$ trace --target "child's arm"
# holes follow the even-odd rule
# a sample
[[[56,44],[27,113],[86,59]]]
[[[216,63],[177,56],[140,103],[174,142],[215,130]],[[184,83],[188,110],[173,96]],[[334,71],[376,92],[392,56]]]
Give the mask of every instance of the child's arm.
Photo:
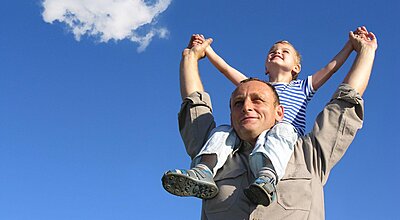
[[[210,62],[236,86],[243,80],[249,78],[231,66],[213,50],[211,46],[206,47],[206,55]]]
[[[345,45],[339,53],[323,68],[312,75],[312,85],[314,90],[317,90],[341,67],[347,59],[353,50],[353,46],[349,39]]]
[[[236,86],[240,84],[241,81],[248,78],[243,74],[231,66],[221,57],[213,50],[211,46],[206,47],[206,55],[212,64],[225,76]],[[197,35],[199,34],[195,35],[195,40],[194,44],[202,43],[205,39],[203,35]]]

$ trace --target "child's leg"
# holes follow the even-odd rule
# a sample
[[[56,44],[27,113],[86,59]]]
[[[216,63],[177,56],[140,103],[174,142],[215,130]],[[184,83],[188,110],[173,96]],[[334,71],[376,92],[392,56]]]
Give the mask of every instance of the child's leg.
[[[195,167],[198,164],[203,164],[207,166],[212,172],[214,177],[218,170],[223,166],[226,161],[228,157],[233,151],[235,147],[239,142],[239,140],[236,134],[233,130],[233,128],[227,125],[222,125],[217,127],[211,132],[210,136],[204,146],[200,151],[198,155],[193,159],[191,167]]]
[[[182,169],[170,170],[165,173],[162,179],[163,185],[166,190],[172,194],[180,196],[193,196],[205,199],[214,197],[218,192],[218,188],[213,179],[218,169],[221,168],[226,161],[228,156],[232,152],[238,141],[236,134],[230,126],[219,126],[213,130],[208,140],[197,156],[192,160],[192,168],[188,170]]]
[[[252,184],[245,191],[246,196],[252,201],[257,204],[261,204],[267,206],[276,199],[276,184],[284,175],[288,162],[292,154],[294,145],[298,138],[297,132],[291,124],[285,123],[279,123],[270,130],[261,134],[258,139],[255,147],[249,158],[250,167],[257,180]]]
[[[250,155],[250,165],[253,173],[257,178],[261,167],[262,167],[271,165],[265,164],[265,160],[260,159],[262,154],[267,157],[272,163],[272,167],[273,167],[278,177],[277,181],[281,179],[284,176],[288,161],[289,161],[293,152],[294,145],[298,138],[298,134],[295,128],[291,124],[282,122],[277,124],[271,129],[266,133],[264,138],[258,140],[255,147],[253,151]]]

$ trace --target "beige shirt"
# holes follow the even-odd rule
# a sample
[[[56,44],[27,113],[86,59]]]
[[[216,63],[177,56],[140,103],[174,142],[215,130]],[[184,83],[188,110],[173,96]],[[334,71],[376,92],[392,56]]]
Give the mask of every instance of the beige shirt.
[[[312,132],[303,137],[299,138],[294,148],[294,152],[289,162],[284,176],[277,186],[277,201],[267,207],[253,205],[246,197],[242,190],[255,180],[249,168],[248,156],[252,149],[250,144],[243,142],[229,157],[222,169],[217,172],[215,179],[220,191],[214,199],[203,200],[202,209],[202,219],[212,220],[217,219],[237,220],[248,219],[254,220],[263,219],[279,220],[278,219],[294,220],[309,219],[307,220],[324,219],[324,195],[323,188],[333,167],[342,157],[354,138],[357,130],[361,128],[363,120],[363,100],[353,89],[346,84],[342,84],[335,93],[333,97],[316,119]],[[208,135],[215,126],[209,94],[202,92],[195,92],[184,100],[179,115],[179,127],[187,152],[193,159],[207,140]]]

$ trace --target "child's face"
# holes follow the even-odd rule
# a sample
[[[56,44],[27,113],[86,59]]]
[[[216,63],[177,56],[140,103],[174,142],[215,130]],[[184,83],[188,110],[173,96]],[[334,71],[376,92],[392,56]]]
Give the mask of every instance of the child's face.
[[[289,44],[285,43],[281,42],[283,43],[277,43],[273,45],[268,53],[268,55],[265,63],[266,69],[266,74],[272,73],[270,72],[272,71],[277,71],[281,72],[282,70],[288,72],[293,72],[298,73],[300,70],[300,66],[296,50]]]

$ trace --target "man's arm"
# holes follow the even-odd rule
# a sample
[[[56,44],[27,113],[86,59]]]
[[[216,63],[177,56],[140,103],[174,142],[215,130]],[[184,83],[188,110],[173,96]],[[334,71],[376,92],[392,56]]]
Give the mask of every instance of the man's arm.
[[[310,134],[302,139],[302,145],[305,157],[309,159],[310,165],[315,173],[320,176],[322,184],[326,184],[330,171],[343,156],[355,137],[357,130],[361,128],[364,120],[364,112],[363,101],[361,97],[365,90],[371,73],[375,52],[377,45],[375,35],[368,33],[365,28],[365,32],[355,34],[351,32],[350,40],[358,54],[357,55],[351,69],[338,89],[335,93],[332,99],[318,116],[314,125],[313,130]]]
[[[187,152],[192,159],[196,156],[206,141],[209,134],[214,127],[215,129],[215,123],[212,113],[211,101],[209,96],[204,90],[200,77],[198,66],[198,61],[205,56],[205,48],[209,46],[213,39],[208,39],[200,44],[194,45],[195,35],[193,35],[188,47],[183,51],[180,66],[180,85],[182,101],[181,109],[178,116],[179,124],[179,129],[186,148]]]
[[[352,42],[353,46],[357,52],[357,56],[349,72],[343,82],[350,85],[353,88],[361,95],[363,95],[368,83],[372,69],[373,64],[375,56],[375,52],[378,46],[376,36],[372,32],[368,32],[366,28],[362,27],[357,33],[350,32],[350,41]]]
[[[196,45],[190,48],[185,48],[182,54],[182,58],[180,64],[180,85],[181,95],[182,101],[188,96],[194,92],[203,92],[204,90],[200,77],[198,67],[198,61],[205,56],[205,48],[211,44],[212,40],[211,38],[206,40],[201,44]],[[194,34],[191,38],[189,45],[195,40]]]

